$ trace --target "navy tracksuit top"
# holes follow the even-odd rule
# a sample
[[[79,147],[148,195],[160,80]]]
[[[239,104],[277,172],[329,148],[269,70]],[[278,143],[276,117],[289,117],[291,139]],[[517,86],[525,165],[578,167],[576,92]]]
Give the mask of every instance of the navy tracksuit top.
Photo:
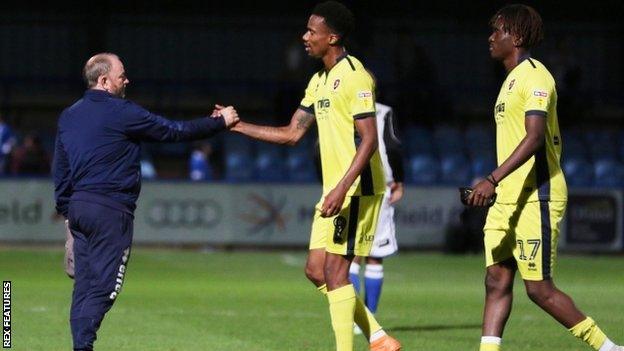
[[[89,89],[81,99],[63,111],[59,118],[53,167],[56,207],[57,211],[66,217],[70,199],[97,202],[132,214],[135,208],[141,185],[140,162],[140,141],[157,141],[170,142],[201,139],[215,134],[225,128],[225,120],[221,117],[214,118],[205,117],[187,121],[173,121],[157,115],[128,100],[117,97],[105,91]]]

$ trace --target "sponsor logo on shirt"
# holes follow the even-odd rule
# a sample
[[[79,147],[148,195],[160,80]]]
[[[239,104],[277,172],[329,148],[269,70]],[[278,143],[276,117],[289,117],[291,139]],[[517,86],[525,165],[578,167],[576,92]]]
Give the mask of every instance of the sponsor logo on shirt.
[[[368,91],[361,91],[357,93],[358,98],[363,99],[372,97],[372,92]]]
[[[547,97],[548,95],[548,93],[542,90],[537,90],[533,91],[533,93],[534,96],[543,97]]]

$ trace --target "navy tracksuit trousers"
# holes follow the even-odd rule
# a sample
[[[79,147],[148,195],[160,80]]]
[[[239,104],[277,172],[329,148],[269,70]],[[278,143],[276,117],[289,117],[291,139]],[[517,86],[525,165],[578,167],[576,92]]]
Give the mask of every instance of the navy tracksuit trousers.
[[[72,200],[69,205],[68,217],[70,229],[74,238],[75,272],[70,320],[74,350],[93,350],[93,344],[96,339],[96,333],[106,313],[112,306],[122,286],[130,254],[133,232],[133,215],[127,212],[97,203]]]

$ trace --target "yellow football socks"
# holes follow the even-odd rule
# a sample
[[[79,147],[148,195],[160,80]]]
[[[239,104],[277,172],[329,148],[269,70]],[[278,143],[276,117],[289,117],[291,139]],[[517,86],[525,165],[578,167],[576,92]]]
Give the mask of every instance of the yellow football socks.
[[[331,320],[335,335],[337,351],[353,351],[353,341],[354,337],[353,330],[354,316],[356,301],[356,294],[352,284],[350,284],[328,292],[327,295],[329,302]]]
[[[500,345],[494,344],[486,344],[482,343],[481,342],[479,351],[500,351]]]
[[[382,328],[373,315],[365,305],[359,297],[356,297],[356,301],[354,319],[355,323],[359,326],[366,338],[369,339],[372,334],[382,329]]]
[[[576,337],[584,341],[596,350],[600,350],[601,347],[607,339],[606,335],[602,331],[597,325],[593,319],[589,317],[587,318],[573,327],[568,330]]]
[[[377,321],[372,313],[368,309],[364,304],[360,298],[356,296],[356,302],[354,318],[355,323],[359,326],[363,333],[368,340],[372,334],[382,329],[381,325]],[[321,286],[317,287],[318,291],[327,296],[327,288],[325,283]]]

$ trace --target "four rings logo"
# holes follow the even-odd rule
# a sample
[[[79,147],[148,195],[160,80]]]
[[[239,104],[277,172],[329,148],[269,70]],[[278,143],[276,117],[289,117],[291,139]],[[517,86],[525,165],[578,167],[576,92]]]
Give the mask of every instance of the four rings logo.
[[[151,226],[158,227],[174,227],[197,228],[208,228],[216,226],[222,216],[223,210],[216,201],[209,199],[157,199],[149,204],[147,215],[147,221]]]

